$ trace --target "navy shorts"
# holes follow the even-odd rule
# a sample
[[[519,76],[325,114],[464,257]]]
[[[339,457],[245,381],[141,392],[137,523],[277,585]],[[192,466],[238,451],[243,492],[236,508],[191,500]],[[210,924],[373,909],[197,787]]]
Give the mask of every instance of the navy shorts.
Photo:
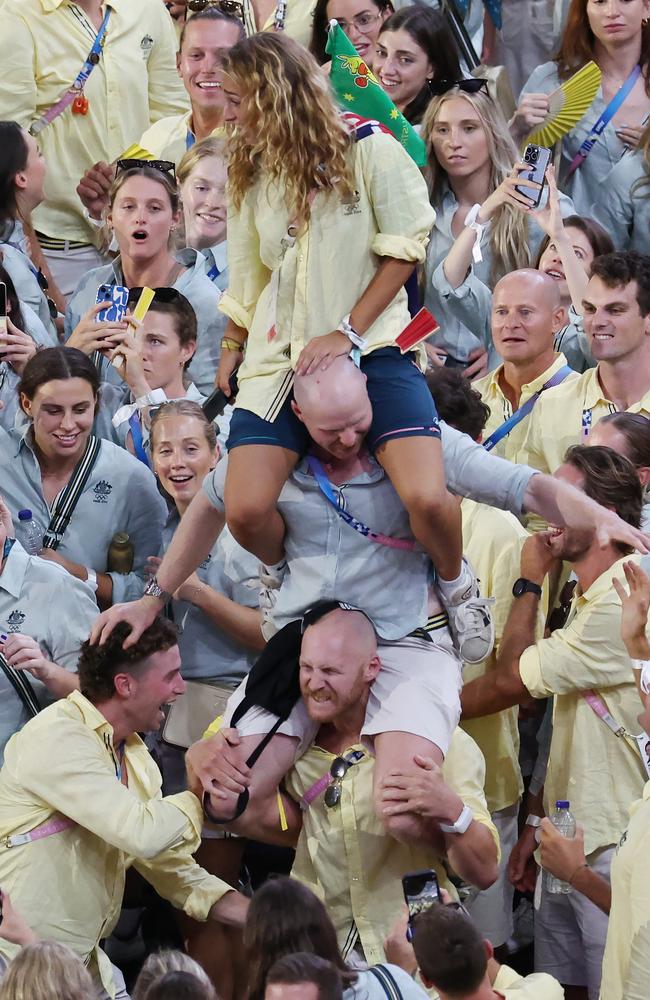
[[[401,437],[421,436],[439,438],[440,432],[436,408],[422,372],[408,355],[402,355],[398,348],[386,347],[362,357],[360,366],[367,378],[367,388],[373,411],[373,418],[366,440],[369,448],[374,451],[389,440]],[[275,445],[294,451],[301,455],[307,452],[310,440],[308,432],[292,411],[290,397],[285,401],[274,423],[267,421],[248,410],[236,407],[232,416],[227,446],[229,450],[242,445]]]

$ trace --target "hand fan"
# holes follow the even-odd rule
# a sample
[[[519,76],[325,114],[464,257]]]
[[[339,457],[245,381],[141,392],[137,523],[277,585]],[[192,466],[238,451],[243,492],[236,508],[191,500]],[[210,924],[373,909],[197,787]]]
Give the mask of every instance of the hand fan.
[[[524,145],[531,143],[550,148],[560,139],[569,132],[584,115],[591,105],[601,83],[601,70],[592,60],[549,95],[549,112],[544,121],[526,139]]]
[[[440,327],[434,316],[425,308],[421,308],[415,316],[399,335],[396,340],[396,345],[399,347],[402,354],[406,353],[419,343],[436,331]]]

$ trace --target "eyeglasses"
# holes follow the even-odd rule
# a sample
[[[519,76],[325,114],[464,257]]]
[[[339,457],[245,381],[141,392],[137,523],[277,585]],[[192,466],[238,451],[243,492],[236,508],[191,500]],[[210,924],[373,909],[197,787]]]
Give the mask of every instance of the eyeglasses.
[[[443,94],[456,87],[463,92],[472,94],[477,93],[483,88],[488,95],[488,79],[471,77],[470,78],[452,81],[444,79],[431,81],[429,88],[431,92],[435,97]]]
[[[380,11],[375,14],[369,13],[362,13],[354,17],[349,21],[339,18],[334,19],[345,33],[351,27],[356,28],[358,32],[365,34],[369,34],[377,20],[381,18],[383,12]]]
[[[125,172],[134,169],[140,169],[149,168],[160,172],[164,174],[168,174],[175,183],[176,179],[175,163],[173,161],[153,159],[152,160],[138,159],[122,159],[117,161],[116,166],[116,173]]]
[[[200,12],[211,8],[219,10],[222,13],[243,20],[244,16],[243,5],[237,0],[188,0],[187,4],[187,8],[193,12]]]

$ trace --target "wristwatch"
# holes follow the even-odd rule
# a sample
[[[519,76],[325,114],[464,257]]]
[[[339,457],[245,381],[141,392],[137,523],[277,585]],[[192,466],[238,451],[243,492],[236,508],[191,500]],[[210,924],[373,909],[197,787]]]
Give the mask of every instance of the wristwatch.
[[[518,598],[527,593],[532,593],[538,596],[542,596],[542,587],[539,585],[531,581],[524,578],[518,578],[515,582],[512,588],[513,597]]]
[[[149,581],[143,592],[143,596],[151,596],[157,599],[161,599],[165,603],[169,602],[172,598],[172,595],[161,588],[157,580],[155,574]]]
[[[464,805],[461,813],[457,820],[452,824],[448,824],[440,823],[440,829],[447,834],[464,834],[472,823],[474,817],[472,811],[469,806]]]

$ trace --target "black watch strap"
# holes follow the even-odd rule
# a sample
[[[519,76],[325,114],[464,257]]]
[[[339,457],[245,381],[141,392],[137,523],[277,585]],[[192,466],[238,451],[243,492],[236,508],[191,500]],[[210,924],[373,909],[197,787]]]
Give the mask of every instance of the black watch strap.
[[[520,578],[515,581],[512,590],[513,597],[517,598],[526,593],[532,593],[538,596],[542,596],[542,586],[524,578]]]

